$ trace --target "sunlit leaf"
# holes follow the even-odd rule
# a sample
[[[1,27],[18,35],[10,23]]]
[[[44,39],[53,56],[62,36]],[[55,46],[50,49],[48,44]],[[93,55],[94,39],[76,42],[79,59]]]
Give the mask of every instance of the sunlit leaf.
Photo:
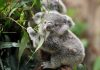
[[[23,10],[20,15],[20,17],[19,22],[22,23],[25,21],[24,18],[25,16]]]

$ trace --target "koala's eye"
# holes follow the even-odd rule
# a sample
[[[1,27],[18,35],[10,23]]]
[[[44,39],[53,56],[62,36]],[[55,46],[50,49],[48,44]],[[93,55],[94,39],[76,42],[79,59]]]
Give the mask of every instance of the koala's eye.
[[[49,21],[48,21],[49,24],[53,23]]]
[[[58,26],[56,23],[55,26]]]
[[[43,22],[46,24],[52,24],[52,22],[48,21]]]
[[[40,18],[40,16],[38,15],[35,17]]]
[[[46,24],[46,21],[44,21],[44,24]]]
[[[72,22],[69,20],[65,20],[64,23],[68,25],[70,28],[72,26]]]

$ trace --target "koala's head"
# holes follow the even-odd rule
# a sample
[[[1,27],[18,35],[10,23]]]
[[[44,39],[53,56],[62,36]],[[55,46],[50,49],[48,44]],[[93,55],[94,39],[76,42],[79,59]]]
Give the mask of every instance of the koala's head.
[[[43,7],[47,10],[55,10],[61,13],[67,13],[62,10],[65,10],[66,10],[66,9],[62,1],[60,0],[42,0],[41,2]]]
[[[42,12],[37,13],[33,18],[35,22],[35,23],[39,24],[43,24],[42,25],[43,30],[48,30],[46,31],[54,32],[60,34],[62,34],[74,25],[74,23],[70,17],[69,16],[63,15],[59,13],[56,11],[51,11],[47,12],[44,13]]]

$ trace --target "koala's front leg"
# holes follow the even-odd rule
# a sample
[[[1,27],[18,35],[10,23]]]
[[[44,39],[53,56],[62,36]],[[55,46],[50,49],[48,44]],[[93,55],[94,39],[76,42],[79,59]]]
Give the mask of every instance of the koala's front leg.
[[[36,48],[39,40],[38,39],[39,36],[32,27],[28,27],[27,30],[28,33],[31,40],[32,40],[33,46],[35,48]]]
[[[51,56],[51,60],[49,61],[43,62],[43,64],[42,65],[44,69],[47,68],[55,69],[61,66],[61,61],[60,63],[61,58],[60,60],[59,56]]]

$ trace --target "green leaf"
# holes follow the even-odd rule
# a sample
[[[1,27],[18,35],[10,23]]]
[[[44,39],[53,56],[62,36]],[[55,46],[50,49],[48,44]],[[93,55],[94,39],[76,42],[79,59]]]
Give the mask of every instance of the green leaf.
[[[36,0],[37,7],[40,8],[41,8],[41,4],[40,0]]]
[[[100,70],[100,57],[97,57],[94,64],[93,70]]]
[[[0,10],[5,7],[6,6],[4,6],[6,2],[4,1],[6,0],[0,0]]]
[[[39,0],[33,0],[32,8],[35,4],[37,4],[38,1],[41,1]]]
[[[18,47],[18,43],[14,42],[0,42],[0,48],[9,48],[14,47]]]
[[[10,11],[9,16],[10,17],[13,13],[13,12],[17,10],[17,8],[14,8]]]
[[[25,17],[24,19],[25,15],[23,11],[22,11],[20,15],[19,23],[20,22],[21,23],[25,22]]]
[[[41,4],[40,0],[34,0],[32,6],[33,7],[38,11],[41,10]]]
[[[27,32],[24,31],[24,32],[23,36],[19,45],[19,58],[18,56],[19,60],[19,62],[24,51],[27,46],[28,41],[29,43],[29,38]]]

